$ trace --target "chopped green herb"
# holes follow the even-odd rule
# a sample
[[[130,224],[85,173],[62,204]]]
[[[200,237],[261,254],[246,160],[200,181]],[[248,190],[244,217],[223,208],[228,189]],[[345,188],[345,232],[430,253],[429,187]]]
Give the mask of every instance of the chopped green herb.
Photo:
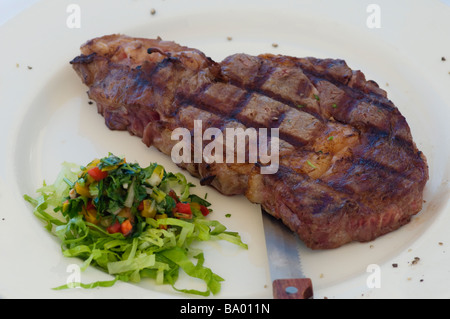
[[[225,215],[226,218],[230,218],[231,217],[231,213],[230,215],[229,213]]]
[[[314,165],[308,160],[307,159],[307,164],[314,169],[316,169],[318,168]]]
[[[318,95],[314,94],[314,98],[318,101],[320,101],[320,97]]]
[[[190,197],[190,201],[193,202],[197,203],[206,207],[209,207],[211,204],[204,199],[203,199],[198,196],[194,194],[193,194],[188,197]]]
[[[328,141],[333,141],[334,140],[334,136],[330,136],[328,139]]]
[[[332,104],[333,109],[334,108],[337,108],[338,107],[337,104],[333,103],[335,104]]]
[[[298,107],[296,108],[304,108],[305,106],[300,104],[296,106]]]

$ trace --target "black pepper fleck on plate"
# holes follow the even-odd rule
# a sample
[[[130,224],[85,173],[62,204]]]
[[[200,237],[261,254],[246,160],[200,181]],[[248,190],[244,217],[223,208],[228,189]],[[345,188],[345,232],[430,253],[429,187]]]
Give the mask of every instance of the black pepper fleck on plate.
[[[152,15],[155,15],[156,13],[156,11],[153,7],[150,11],[151,16]]]
[[[415,257],[413,261],[411,263],[412,265],[416,265],[420,260],[420,258],[419,257]]]

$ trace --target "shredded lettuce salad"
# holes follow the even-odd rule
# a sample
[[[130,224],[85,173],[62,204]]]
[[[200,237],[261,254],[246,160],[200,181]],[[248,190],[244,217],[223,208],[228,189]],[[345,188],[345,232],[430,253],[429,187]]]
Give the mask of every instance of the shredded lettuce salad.
[[[238,233],[227,231],[226,227],[218,221],[206,218],[212,211],[210,203],[206,199],[190,193],[190,188],[194,186],[182,174],[166,172],[163,166],[153,163],[143,169],[136,163],[127,163],[124,158],[109,154],[106,158],[96,159],[86,166],[63,162],[61,171],[53,184],[38,188],[36,199],[25,194],[23,198],[34,207],[33,214],[45,223],[45,228],[60,239],[63,256],[83,259],[81,270],[85,270],[88,266],[95,266],[115,277],[109,281],[99,281],[87,284],[77,283],[82,288],[109,287],[119,280],[127,282],[138,282],[143,278],[153,278],[157,284],[170,284],[176,291],[205,296],[219,293],[221,286],[222,278],[204,265],[204,256],[201,250],[192,248],[191,244],[196,241],[225,240],[247,249]],[[204,281],[206,287],[204,291],[193,289],[179,289],[175,287],[180,268],[190,276]],[[72,288],[74,284],[67,284],[53,289],[63,289]]]

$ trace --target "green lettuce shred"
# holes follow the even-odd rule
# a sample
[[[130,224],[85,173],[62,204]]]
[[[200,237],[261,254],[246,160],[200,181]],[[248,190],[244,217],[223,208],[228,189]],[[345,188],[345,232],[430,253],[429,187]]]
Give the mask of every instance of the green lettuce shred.
[[[230,231],[219,221],[211,220],[194,209],[192,219],[181,219],[170,217],[156,219],[152,218],[139,218],[135,227],[136,233],[132,236],[125,236],[120,233],[109,233],[104,227],[86,221],[82,214],[63,213],[62,204],[70,198],[69,193],[79,178],[80,173],[84,167],[67,162],[62,164],[60,173],[52,185],[43,184],[37,191],[37,197],[23,195],[24,199],[32,205],[34,215],[42,221],[49,232],[59,238],[63,256],[71,258],[78,258],[82,260],[81,271],[91,266],[98,268],[113,276],[112,280],[89,283],[70,283],[53,288],[59,290],[80,287],[87,289],[113,286],[118,280],[126,282],[138,282],[145,278],[153,278],[158,285],[166,284],[171,285],[175,291],[202,296],[216,295],[220,291],[223,278],[204,266],[204,255],[200,250],[189,247],[194,242],[217,240],[224,240],[248,250],[247,244],[243,243],[238,233]],[[189,188],[194,185],[188,183],[183,174],[165,173],[158,187],[153,186],[149,195],[158,202],[158,214],[164,213],[164,209],[172,210],[175,204],[168,194],[171,190],[179,194],[180,200],[210,206],[208,202],[195,195],[190,195]],[[180,268],[189,276],[203,280],[206,290],[176,288]],[[129,205],[134,202],[128,197],[134,196],[140,200],[146,196],[144,187],[133,185],[133,192],[129,191],[125,200],[118,198],[116,202],[109,200],[107,208],[114,207],[121,200]],[[139,172],[150,178],[157,164],[142,169],[136,165],[123,164],[129,174]],[[119,160],[111,155],[101,160],[103,167],[118,165]],[[100,183],[98,188],[90,187],[92,196],[98,196],[97,190],[104,186]],[[100,192],[114,194],[112,189]]]

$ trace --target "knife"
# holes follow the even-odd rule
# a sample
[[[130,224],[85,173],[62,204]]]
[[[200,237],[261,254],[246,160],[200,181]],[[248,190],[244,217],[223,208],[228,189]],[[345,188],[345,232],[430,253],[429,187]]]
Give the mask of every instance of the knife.
[[[305,278],[300,266],[299,246],[300,240],[297,235],[292,232],[278,220],[266,212],[262,209],[263,224],[265,233],[267,253],[274,299],[311,299],[313,295],[312,283],[310,278]]]

